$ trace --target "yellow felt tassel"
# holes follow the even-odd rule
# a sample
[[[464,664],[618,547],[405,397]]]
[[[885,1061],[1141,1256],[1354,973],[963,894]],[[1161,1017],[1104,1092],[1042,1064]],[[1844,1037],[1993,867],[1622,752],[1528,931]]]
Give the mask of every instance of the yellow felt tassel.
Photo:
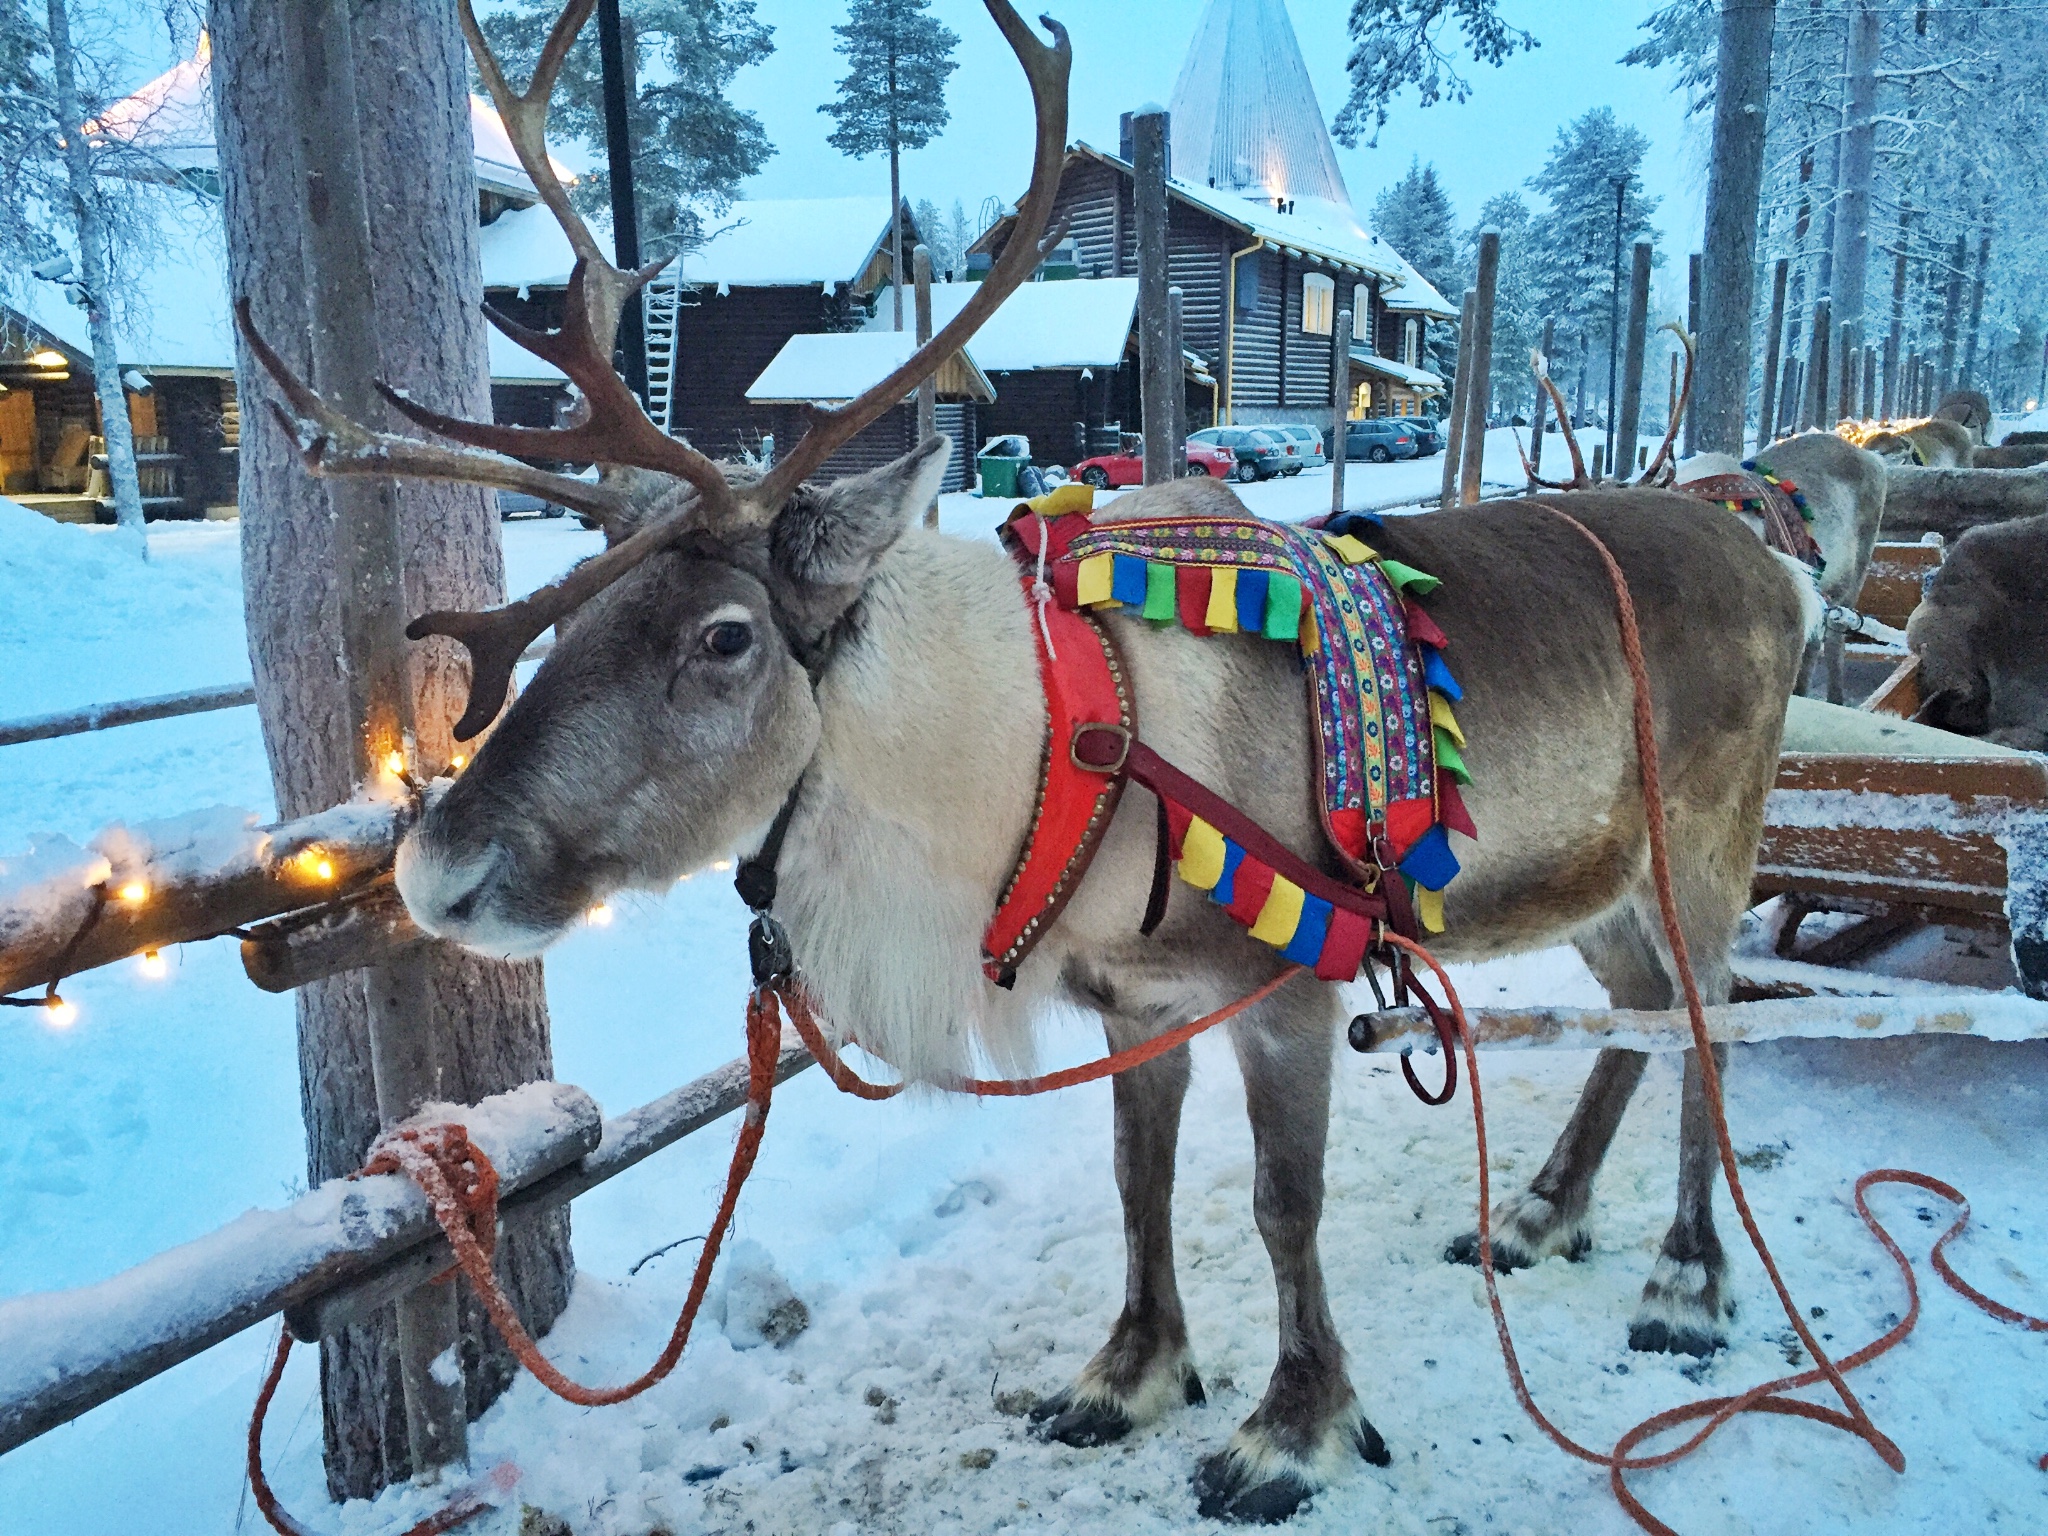
[[[1204,621],[1206,627],[1213,633],[1238,633],[1236,593],[1237,568],[1233,567],[1216,567],[1211,570],[1210,594]]]
[[[1429,693],[1429,712],[1433,724],[1443,729],[1459,747],[1463,747],[1468,743],[1454,717],[1449,701],[1437,690],[1431,689]]]
[[[1225,844],[1223,836],[1215,827],[1195,816],[1190,821],[1184,840],[1179,869],[1182,879],[1197,889],[1212,890],[1222,877],[1225,861]]]
[[[1300,923],[1304,893],[1299,887],[1276,872],[1270,892],[1249,935],[1276,947],[1284,947],[1290,943]]]
[[[1363,563],[1377,558],[1376,551],[1354,536],[1347,534],[1326,534],[1323,538],[1349,564]]]
[[[1301,617],[1298,638],[1299,649],[1304,658],[1312,656],[1320,649],[1319,630],[1315,619],[1313,605],[1305,603]]]
[[[1415,907],[1424,930],[1430,933],[1441,933],[1445,931],[1443,912],[1443,895],[1441,891],[1434,891],[1418,886],[1415,891]]]
[[[1077,575],[1076,601],[1079,606],[1088,607],[1113,602],[1112,589],[1114,556],[1108,552],[1088,557],[1081,562]]]
[[[1027,505],[1037,514],[1048,517],[1074,512],[1086,512],[1092,511],[1094,488],[1085,482],[1073,480],[1028,501]]]

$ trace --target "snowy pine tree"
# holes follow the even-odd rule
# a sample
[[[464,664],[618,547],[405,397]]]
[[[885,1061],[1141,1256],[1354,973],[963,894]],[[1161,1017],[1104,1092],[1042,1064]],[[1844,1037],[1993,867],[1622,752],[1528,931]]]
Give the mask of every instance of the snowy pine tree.
[[[1528,187],[1545,198],[1550,210],[1542,222],[1545,234],[1533,262],[1533,286],[1539,311],[1558,320],[1560,353],[1567,333],[1577,341],[1581,366],[1604,359],[1608,345],[1616,226],[1616,181],[1624,182],[1620,236],[1625,286],[1627,253],[1638,238],[1657,238],[1649,221],[1662,200],[1643,193],[1640,170],[1649,142],[1638,129],[1620,122],[1610,107],[1598,107],[1559,129],[1543,170],[1528,180]],[[1593,369],[1604,389],[1605,366]]]
[[[1476,222],[1463,236],[1463,271],[1476,272],[1478,237],[1489,226],[1501,231],[1501,250],[1497,277],[1492,356],[1493,394],[1498,406],[1510,412],[1526,412],[1533,406],[1535,382],[1527,364],[1529,353],[1540,342],[1542,314],[1536,283],[1536,246],[1530,209],[1519,192],[1509,191],[1487,199]]]
[[[773,53],[772,29],[756,20],[754,0],[634,0],[621,17],[635,87],[628,110],[642,255],[657,256],[688,248],[704,237],[707,218],[724,212],[744,180],[762,169],[774,152],[757,116],[733,106],[724,94],[739,69],[762,62]],[[550,136],[603,146],[602,81],[596,27],[587,26],[572,47],[551,101]],[[508,0],[505,8],[482,18],[485,35],[515,81],[529,76],[560,7],[559,0]],[[610,179],[600,154],[572,187],[572,199],[581,212],[609,214]]]
[[[1388,119],[1390,103],[1405,87],[1413,84],[1424,107],[1445,99],[1458,104],[1470,98],[1471,85],[1455,70],[1453,55],[1442,47],[1444,28],[1454,19],[1466,50],[1479,62],[1498,65],[1516,53],[1539,46],[1533,34],[1511,26],[1500,17],[1495,0],[1354,0],[1346,27],[1354,45],[1346,63],[1351,89],[1331,128],[1335,138],[1352,147],[1363,137],[1373,146]]]
[[[930,0],[853,0],[846,22],[833,28],[839,39],[835,50],[848,60],[849,71],[838,83],[836,99],[818,108],[837,123],[827,142],[854,159],[881,152],[889,156],[892,209],[892,271],[907,274],[901,227],[900,153],[924,146],[946,126],[949,116],[944,97],[945,82],[956,66],[952,53],[960,38],[928,11]],[[902,284],[894,283],[895,328],[903,329]]]

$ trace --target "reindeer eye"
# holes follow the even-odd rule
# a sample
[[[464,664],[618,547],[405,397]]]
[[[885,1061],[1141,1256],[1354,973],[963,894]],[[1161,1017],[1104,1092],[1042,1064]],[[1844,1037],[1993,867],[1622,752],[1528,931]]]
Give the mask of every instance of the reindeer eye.
[[[724,621],[709,626],[704,633],[704,643],[707,649],[719,656],[734,657],[744,653],[752,643],[753,637],[751,625],[736,621]]]

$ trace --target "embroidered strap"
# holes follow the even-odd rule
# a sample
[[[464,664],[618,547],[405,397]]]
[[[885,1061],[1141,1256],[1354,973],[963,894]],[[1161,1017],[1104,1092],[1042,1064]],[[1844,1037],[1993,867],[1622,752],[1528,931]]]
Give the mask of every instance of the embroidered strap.
[[[1033,574],[1027,569],[1022,579],[1025,600],[1037,611],[1033,632],[1049,723],[1036,807],[1016,868],[997,905],[983,939],[983,970],[998,986],[1013,987],[1017,967],[1061,912],[1089,865],[1122,793],[1125,759],[1135,739],[1135,709],[1120,658],[1111,639],[1097,621],[1051,604],[1033,602]]]
[[[1767,546],[1818,570],[1825,564],[1822,552],[1807,526],[1812,516],[1803,494],[1796,485],[1750,462],[1742,472],[1715,475],[1681,483],[1675,489],[1734,511],[1760,517]]]

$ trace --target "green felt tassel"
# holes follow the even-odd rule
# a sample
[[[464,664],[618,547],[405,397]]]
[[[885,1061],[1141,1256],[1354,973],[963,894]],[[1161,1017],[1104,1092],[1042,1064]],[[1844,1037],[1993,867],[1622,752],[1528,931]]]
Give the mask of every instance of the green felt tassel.
[[[1292,575],[1276,571],[1269,574],[1267,601],[1263,630],[1264,637],[1270,640],[1298,640],[1303,593],[1300,581]]]
[[[1405,592],[1412,590],[1416,596],[1428,595],[1441,585],[1440,579],[1395,560],[1383,558],[1378,563],[1389,581],[1396,589]]]
[[[1464,763],[1457,747],[1445,730],[1441,726],[1433,728],[1433,735],[1436,761],[1439,768],[1450,773],[1459,783],[1467,785],[1472,784],[1472,778]]]
[[[1141,613],[1143,619],[1160,622],[1171,622],[1176,616],[1176,583],[1175,568],[1171,564],[1153,561],[1147,563],[1147,581],[1146,594]]]

